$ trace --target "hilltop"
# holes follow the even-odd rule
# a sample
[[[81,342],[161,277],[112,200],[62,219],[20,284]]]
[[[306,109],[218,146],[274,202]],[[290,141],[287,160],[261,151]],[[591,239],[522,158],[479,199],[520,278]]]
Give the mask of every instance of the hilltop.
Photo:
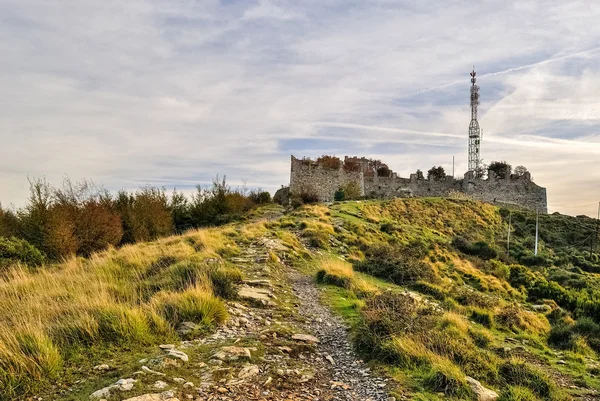
[[[136,400],[432,400],[597,400],[600,386],[600,265],[597,253],[588,253],[596,222],[588,218],[547,214],[540,218],[539,254],[533,255],[535,214],[469,200],[420,198],[305,205],[290,210],[271,204],[247,211],[241,218],[221,226],[189,230],[181,234],[94,252],[86,257],[70,257],[61,262],[27,263],[4,262],[0,292],[0,401],[41,397],[45,400],[131,399]]]

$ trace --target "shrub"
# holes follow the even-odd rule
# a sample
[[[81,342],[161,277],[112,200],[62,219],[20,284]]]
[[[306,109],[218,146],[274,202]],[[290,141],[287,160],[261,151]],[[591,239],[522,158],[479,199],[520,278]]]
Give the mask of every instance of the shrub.
[[[410,249],[401,249],[385,243],[373,245],[365,251],[365,259],[355,263],[355,269],[390,281],[397,284],[402,284],[413,283],[420,280],[429,281],[435,281],[437,277],[437,273],[433,267],[412,255]]]
[[[514,358],[502,363],[499,367],[499,374],[506,384],[511,385],[526,387],[539,396],[548,400],[556,400],[561,399],[561,395],[550,377],[533,366],[522,360]]]
[[[455,237],[452,242],[453,246],[460,251],[467,254],[479,257],[482,259],[487,260],[496,258],[498,256],[497,251],[486,242],[484,241],[478,241],[472,244],[463,237]]]
[[[351,288],[354,275],[352,267],[349,263],[336,259],[327,259],[321,261],[321,268],[317,273],[316,277],[318,282],[337,286],[348,289]]]
[[[411,285],[411,288],[423,294],[429,295],[436,299],[441,301],[445,299],[449,295],[448,291],[438,285],[430,283],[426,281],[422,280],[418,280],[418,281]]]
[[[151,299],[151,305],[158,314],[166,319],[175,326],[184,321],[190,321],[206,325],[220,324],[228,318],[228,313],[225,304],[219,299],[208,293],[203,288],[191,287],[180,293],[172,292],[159,292]]]
[[[344,197],[346,200],[357,199],[361,196],[361,189],[359,183],[355,181],[351,181],[343,187]]]
[[[468,332],[472,339],[475,344],[479,347],[483,348],[487,348],[493,341],[493,337],[487,330],[483,329],[469,328]]]
[[[504,389],[503,389],[497,401],[540,401],[532,391],[525,387],[517,386],[508,386]]]
[[[314,191],[307,189],[301,191],[300,196],[301,201],[305,204],[311,204],[319,202],[319,198],[317,194]]]
[[[573,325],[567,324],[563,322],[559,322],[558,324],[554,325],[550,331],[548,338],[548,343],[557,347],[562,348],[566,348],[570,347],[571,343],[572,335],[574,334]]]
[[[323,168],[335,170],[339,169],[342,165],[342,163],[341,159],[335,156],[325,155],[318,157],[316,161],[316,162],[322,166]]]
[[[444,168],[441,166],[435,167],[437,166],[433,166],[432,168],[428,170],[427,180],[428,179],[429,180],[440,181],[445,179],[446,178],[446,174]]]
[[[316,248],[327,249],[329,246],[330,236],[334,234],[334,231],[332,226],[328,224],[317,222],[305,222],[304,227],[302,232],[302,236],[308,240],[309,245]]]
[[[444,359],[440,359],[432,365],[430,370],[427,374],[424,381],[425,385],[431,390],[437,392],[442,392],[448,396],[453,396],[465,399],[469,399],[473,396],[471,390],[461,369],[450,361]]]
[[[531,312],[523,310],[518,305],[514,304],[503,308],[497,313],[495,321],[500,325],[513,331],[527,331],[531,333],[539,334],[546,333],[550,330],[550,326],[546,318],[543,318]]]
[[[10,238],[0,237],[0,267],[5,264],[20,262],[29,266],[41,266],[45,261],[45,255],[25,240],[19,239],[12,237]]]
[[[234,299],[237,295],[237,285],[242,282],[243,277],[241,271],[236,267],[229,267],[217,266],[219,267],[209,269],[209,275],[215,294],[220,297],[227,299]]]
[[[472,308],[471,311],[470,318],[474,321],[488,328],[492,328],[494,324],[494,316],[493,312],[486,310],[478,308]]]
[[[429,306],[421,304],[409,295],[386,292],[367,300],[361,312],[361,321],[354,335],[355,342],[358,349],[370,358],[381,358],[387,360],[394,360],[398,356],[386,348],[386,342],[396,336],[402,336],[408,333],[418,334],[426,332],[435,326],[435,317],[437,312]]]
[[[512,170],[512,166],[504,161],[493,161],[488,167],[488,171],[490,171],[494,174],[494,178],[498,178],[502,179],[509,178]]]
[[[341,201],[345,200],[345,193],[343,188],[339,188],[334,194],[334,200],[337,201]]]
[[[252,190],[248,196],[248,199],[252,202],[258,205],[260,205],[267,204],[272,202],[271,194],[266,191],[259,190],[253,191]]]

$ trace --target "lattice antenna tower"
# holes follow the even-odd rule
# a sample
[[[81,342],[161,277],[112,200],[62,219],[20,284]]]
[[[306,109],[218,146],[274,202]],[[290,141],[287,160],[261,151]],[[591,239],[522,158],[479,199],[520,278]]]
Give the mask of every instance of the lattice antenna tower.
[[[481,167],[480,151],[481,139],[481,132],[477,118],[479,101],[479,87],[476,83],[476,73],[473,66],[472,72],[470,73],[472,85],[470,89],[471,120],[469,126],[469,138],[468,161],[468,170],[478,172]]]

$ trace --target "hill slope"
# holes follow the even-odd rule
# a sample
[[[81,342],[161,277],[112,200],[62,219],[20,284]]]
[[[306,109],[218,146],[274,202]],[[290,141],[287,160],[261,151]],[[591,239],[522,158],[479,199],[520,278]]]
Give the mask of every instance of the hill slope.
[[[0,400],[38,395],[46,399],[83,400],[98,391],[96,398],[125,399],[148,393],[145,399],[350,399],[475,399],[495,391],[502,400],[599,399],[600,347],[600,276],[597,256],[585,253],[594,224],[593,220],[550,215],[541,218],[540,255],[532,255],[532,216],[523,212],[511,212],[478,202],[433,199],[401,199],[307,206],[288,212],[276,206],[261,208],[242,222],[106,251],[86,259],[76,258],[32,271],[18,266],[9,270],[0,282]],[[507,240],[509,214],[511,225],[510,248]],[[361,357],[369,361],[369,369],[361,363]]]

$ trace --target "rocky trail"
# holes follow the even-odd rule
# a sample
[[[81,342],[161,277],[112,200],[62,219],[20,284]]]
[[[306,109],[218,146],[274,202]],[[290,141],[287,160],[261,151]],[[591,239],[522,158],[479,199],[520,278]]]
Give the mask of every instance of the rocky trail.
[[[177,344],[164,344],[157,348],[156,354],[140,360],[138,370],[124,377],[121,369],[115,382],[90,394],[89,400],[166,401],[196,400],[217,401],[251,400],[264,401],[335,401],[389,401],[395,399],[387,394],[387,379],[376,376],[356,355],[349,341],[347,326],[319,301],[319,292],[311,278],[291,268],[283,262],[287,249],[275,239],[263,238],[250,245],[244,245],[242,254],[229,259],[244,271],[246,279],[239,289],[239,301],[228,304],[231,319],[212,334],[198,335],[195,323],[185,322],[179,327],[180,336],[187,339]],[[115,370],[108,361],[95,367],[98,375],[115,375]],[[280,255],[282,259],[274,261],[272,255]]]

